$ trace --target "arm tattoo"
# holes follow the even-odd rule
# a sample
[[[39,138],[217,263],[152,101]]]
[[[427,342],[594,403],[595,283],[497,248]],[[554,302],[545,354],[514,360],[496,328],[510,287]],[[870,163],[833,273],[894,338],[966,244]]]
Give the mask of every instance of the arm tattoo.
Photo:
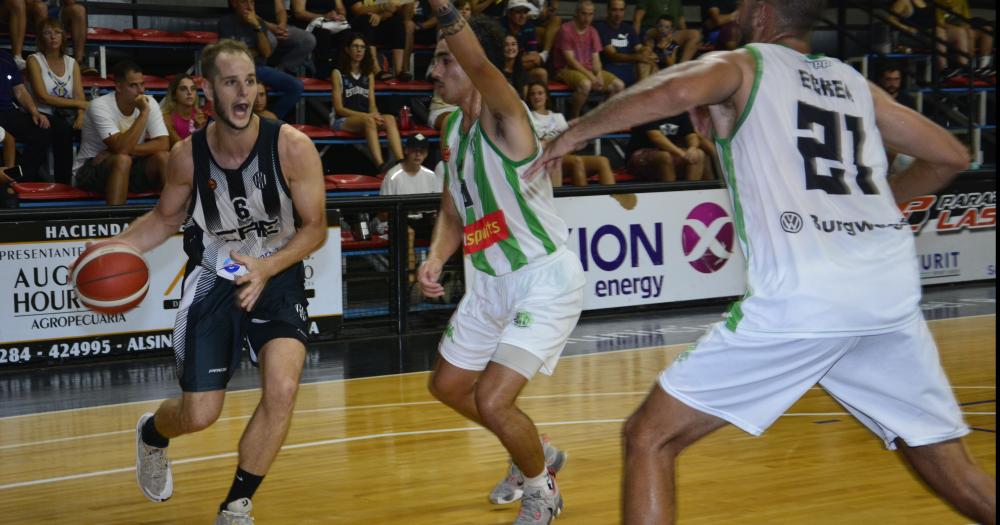
[[[441,36],[446,37],[456,34],[464,28],[466,24],[465,20],[454,8],[452,4],[448,2],[437,10],[436,17],[440,26]]]

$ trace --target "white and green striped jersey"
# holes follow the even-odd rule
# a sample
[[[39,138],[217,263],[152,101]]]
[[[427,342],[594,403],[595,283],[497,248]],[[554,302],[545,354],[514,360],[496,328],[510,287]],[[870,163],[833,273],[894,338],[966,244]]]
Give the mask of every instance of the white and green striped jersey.
[[[896,204],[886,178],[887,162],[867,81],[850,66],[831,58],[803,54],[786,47],[770,44],[755,44],[746,47],[756,60],[756,72],[750,97],[730,137],[715,137],[735,212],[735,224],[748,263],[746,296],[732,307],[726,324],[734,330],[807,337],[889,332],[919,315],[920,284],[913,235]]]
[[[520,177],[542,152],[536,138],[536,152],[525,159],[516,161],[507,158],[482,129],[477,118],[467,133],[461,133],[463,112],[457,109],[446,121],[444,136],[448,150],[445,166],[445,188],[451,195],[464,225],[463,246],[473,265],[479,271],[495,276],[509,273],[553,253],[565,244],[568,234],[566,224],[556,213],[550,180],[543,174],[527,182]]]

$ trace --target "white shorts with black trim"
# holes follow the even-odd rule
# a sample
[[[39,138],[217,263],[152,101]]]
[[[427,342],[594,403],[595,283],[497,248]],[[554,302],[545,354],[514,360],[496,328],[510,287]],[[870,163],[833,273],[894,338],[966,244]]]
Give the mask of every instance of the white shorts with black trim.
[[[538,357],[543,362],[540,372],[551,376],[566,342],[581,315],[586,280],[578,257],[563,247],[552,254],[510,273],[496,277],[481,273],[477,274],[453,315],[439,345],[439,352],[446,361],[459,368],[476,371],[484,370],[501,343],[520,348]]]
[[[894,449],[893,441],[898,437],[911,447],[932,444],[963,436],[969,431],[941,365],[935,343],[922,316],[917,315],[911,323],[898,330],[884,334],[808,339],[765,337],[732,331],[719,322],[689,350],[681,354],[659,377],[659,384],[667,393],[694,409],[717,416],[754,435],[760,435],[809,389],[818,383],[865,426],[885,442],[887,448]]]

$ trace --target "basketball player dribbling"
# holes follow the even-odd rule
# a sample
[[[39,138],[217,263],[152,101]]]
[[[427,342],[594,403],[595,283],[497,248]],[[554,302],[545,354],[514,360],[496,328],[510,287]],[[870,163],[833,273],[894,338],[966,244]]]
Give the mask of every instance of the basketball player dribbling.
[[[737,230],[747,262],[748,292],[698,343],[663,371],[648,397],[625,424],[624,523],[671,523],[675,519],[674,488],[676,456],[686,447],[727,423],[758,436],[817,382],[891,449],[898,449],[924,481],[959,512],[982,523],[995,523],[995,481],[972,462],[959,439],[969,431],[939,362],[936,346],[919,309],[920,282],[913,236],[896,204],[940,189],[969,164],[966,150],[947,131],[895,101],[841,61],[808,53],[810,27],[822,14],[824,0],[743,0],[738,12],[742,30],[755,43],[733,52],[718,53],[662,71],[589,113],[552,143],[526,176],[534,177],[545,167],[550,169],[579,142],[607,133],[693,110],[700,127],[713,129],[732,201]],[[885,147],[917,158],[909,168],[887,180]]]
[[[512,458],[508,475],[495,487],[489,498],[495,505],[522,500],[516,525],[547,524],[560,512],[563,502],[553,475],[563,464],[566,455],[547,442],[542,443],[533,421],[514,404],[521,390],[537,372],[551,374],[581,311],[585,281],[579,259],[564,247],[568,228],[555,212],[551,185],[546,177],[525,183],[518,177],[542,151],[530,125],[528,109],[495,64],[502,64],[502,30],[493,20],[474,16],[468,23],[447,0],[430,0],[442,35],[437,45],[432,73],[436,90],[445,101],[459,107],[446,121],[443,139],[450,152],[446,167],[445,187],[428,257],[417,273],[422,291],[428,297],[440,297],[445,291],[438,281],[444,263],[461,245],[475,269],[472,281],[452,318],[439,346],[440,357],[430,377],[429,388],[434,396],[464,416],[495,433]]]
[[[307,313],[302,260],[324,243],[326,235],[325,195],[320,158],[312,142],[302,133],[277,121],[261,119],[252,112],[257,86],[253,59],[242,42],[223,40],[203,50],[204,92],[215,108],[215,121],[175,146],[170,155],[165,185],[156,208],[131,224],[118,238],[143,253],[165,242],[184,225],[184,248],[189,258],[173,338],[181,397],[164,401],[154,414],[143,414],[137,426],[137,479],[144,495],[152,501],[164,501],[172,495],[173,481],[166,449],[169,439],[206,429],[220,416],[227,382],[240,363],[243,345],[249,347],[251,359],[260,369],[263,395],[239,442],[239,462],[233,483],[218,512],[216,524],[251,524],[252,497],[282,445],[289,427],[305,355]],[[243,268],[230,274],[234,261]]]

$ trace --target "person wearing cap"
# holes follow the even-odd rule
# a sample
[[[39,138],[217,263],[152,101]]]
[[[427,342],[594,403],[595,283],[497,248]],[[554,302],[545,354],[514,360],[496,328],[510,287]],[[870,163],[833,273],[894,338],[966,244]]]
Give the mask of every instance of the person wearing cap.
[[[431,170],[422,165],[428,154],[429,143],[424,134],[418,134],[407,138],[403,161],[390,169],[383,180],[379,195],[401,195],[431,193],[441,193],[443,184],[441,179]]]
[[[532,4],[526,0],[510,0],[507,7],[504,23],[504,28],[508,34],[514,36],[522,53],[522,68],[527,72],[544,66],[544,61],[539,53],[538,44],[537,28],[533,18],[538,15],[538,9]]]

